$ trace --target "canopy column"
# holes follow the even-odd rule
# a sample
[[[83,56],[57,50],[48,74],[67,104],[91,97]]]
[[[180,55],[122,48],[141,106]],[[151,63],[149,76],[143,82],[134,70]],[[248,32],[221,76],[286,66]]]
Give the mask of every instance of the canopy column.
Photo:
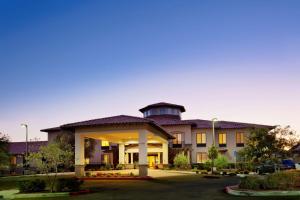
[[[168,161],[168,142],[166,141],[162,143],[162,147],[163,155],[162,154],[163,158],[163,165],[168,165],[169,164]]]
[[[139,151],[139,176],[146,176],[148,175],[148,171],[147,154],[147,131],[145,130],[140,130],[139,133],[139,145],[138,143]]]
[[[125,164],[125,144],[124,143],[120,143],[119,146],[119,164]]]
[[[79,133],[75,133],[75,175],[78,177],[84,176],[85,175],[84,166],[85,168],[84,145],[84,137]]]

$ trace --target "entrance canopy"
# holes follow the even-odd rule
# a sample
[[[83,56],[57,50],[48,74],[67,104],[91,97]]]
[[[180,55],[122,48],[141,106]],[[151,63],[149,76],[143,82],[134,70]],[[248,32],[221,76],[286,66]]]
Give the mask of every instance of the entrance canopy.
[[[163,163],[168,165],[168,140],[174,138],[170,134],[152,120],[143,118],[121,115],[117,116],[92,120],[67,124],[60,126],[61,129],[71,131],[75,134],[75,172],[77,176],[84,176],[84,138],[93,138],[119,144],[119,164],[125,164],[125,145],[130,144],[138,144],[139,164],[139,170],[140,176],[147,176],[147,147],[149,143],[157,143],[162,144]]]

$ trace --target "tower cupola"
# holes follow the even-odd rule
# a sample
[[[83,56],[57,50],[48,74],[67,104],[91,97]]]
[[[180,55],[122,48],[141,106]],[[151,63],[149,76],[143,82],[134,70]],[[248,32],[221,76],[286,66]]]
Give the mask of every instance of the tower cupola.
[[[177,118],[181,119],[181,113],[184,112],[185,112],[185,110],[184,106],[180,105],[173,104],[169,103],[161,102],[160,103],[152,104],[140,109],[139,111],[142,112],[145,118],[149,118],[153,116],[173,116]]]

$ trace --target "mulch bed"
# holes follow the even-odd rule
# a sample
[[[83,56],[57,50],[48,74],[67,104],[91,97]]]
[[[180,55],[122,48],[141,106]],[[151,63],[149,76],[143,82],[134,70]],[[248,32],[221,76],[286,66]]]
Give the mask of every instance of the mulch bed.
[[[78,179],[86,181],[87,180],[152,180],[153,178],[149,176],[140,177],[138,176],[118,176],[120,177],[114,176],[111,177],[105,176],[101,177],[83,177]]]

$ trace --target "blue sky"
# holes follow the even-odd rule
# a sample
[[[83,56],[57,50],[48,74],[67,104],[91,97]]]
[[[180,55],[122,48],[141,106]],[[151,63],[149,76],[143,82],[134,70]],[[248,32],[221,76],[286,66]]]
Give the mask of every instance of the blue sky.
[[[0,95],[0,130],[10,135],[13,141],[23,141],[24,130],[18,124],[25,122],[29,123],[31,138],[46,139],[46,134],[38,132],[42,129],[74,121],[120,114],[140,115],[137,110],[146,104],[164,101],[186,105],[188,111],[182,117],[209,119],[216,116],[221,119],[256,123],[288,125],[300,132],[299,116],[300,112],[299,98],[300,46],[300,2],[296,0],[218,1],[91,1],[63,0],[39,1],[21,0],[0,0]]]

